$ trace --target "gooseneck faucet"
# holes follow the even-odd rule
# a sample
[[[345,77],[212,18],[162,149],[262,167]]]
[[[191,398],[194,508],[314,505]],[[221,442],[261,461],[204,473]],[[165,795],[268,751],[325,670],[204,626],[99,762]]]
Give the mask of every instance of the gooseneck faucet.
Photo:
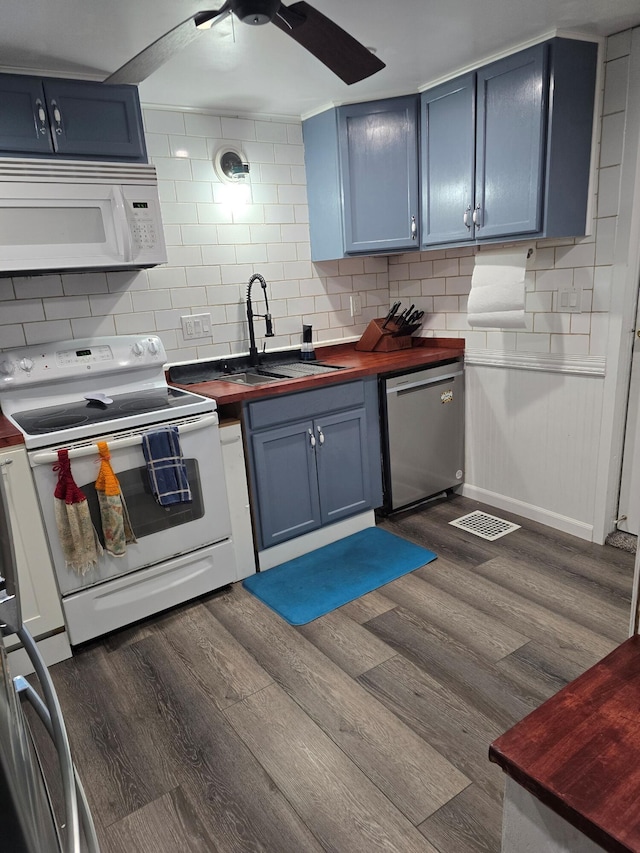
[[[266,325],[265,337],[274,337],[272,318],[269,309],[267,294],[267,284],[263,276],[259,274],[254,274],[249,280],[247,288],[246,305],[250,344],[249,351],[250,363],[254,366],[259,365],[259,357],[255,339],[254,317],[261,317],[265,319],[265,327]],[[264,292],[265,310],[265,314],[254,314],[251,299],[251,289],[255,280],[259,281]]]

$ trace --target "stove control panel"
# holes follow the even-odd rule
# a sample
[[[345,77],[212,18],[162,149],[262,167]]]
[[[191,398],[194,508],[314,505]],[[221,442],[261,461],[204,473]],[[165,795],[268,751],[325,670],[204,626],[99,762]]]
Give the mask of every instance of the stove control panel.
[[[44,382],[65,382],[84,375],[89,371],[98,374],[108,375],[116,384],[119,372],[129,370],[146,370],[162,376],[164,382],[163,364],[166,360],[166,352],[160,339],[155,336],[104,336],[91,339],[75,340],[33,346],[5,352],[0,356],[0,391],[24,384],[38,384]]]

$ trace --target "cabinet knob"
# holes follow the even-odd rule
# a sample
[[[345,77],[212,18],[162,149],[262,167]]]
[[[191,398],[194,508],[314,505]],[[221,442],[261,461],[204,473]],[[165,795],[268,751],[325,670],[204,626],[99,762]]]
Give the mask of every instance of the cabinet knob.
[[[481,207],[479,203],[475,208],[472,215],[472,219],[474,224],[476,228],[480,228],[482,224],[480,220],[481,220]]]
[[[323,434],[321,426],[317,426],[317,430],[319,439],[320,445],[323,445],[325,440],[324,434]]]
[[[411,240],[415,240],[417,236],[417,227],[415,215],[412,215],[411,220]]]
[[[308,433],[310,437],[310,444],[311,448],[315,448],[316,444],[316,440],[312,430],[313,429],[309,428]]]
[[[468,205],[463,215],[463,221],[465,226],[469,229],[471,228],[471,225],[469,221],[469,213],[470,213],[472,209],[471,205]]]

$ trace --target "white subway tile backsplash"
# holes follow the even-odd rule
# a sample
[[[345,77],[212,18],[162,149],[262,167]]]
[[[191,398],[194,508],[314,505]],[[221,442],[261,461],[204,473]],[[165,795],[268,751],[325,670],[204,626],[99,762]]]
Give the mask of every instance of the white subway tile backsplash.
[[[602,131],[600,149],[600,168],[621,164],[624,138],[625,118],[625,113],[620,112],[603,117],[602,122]]]
[[[180,136],[170,135],[168,138],[169,142],[170,156],[180,158],[187,158],[205,160],[209,160],[209,155],[206,140],[201,137],[195,136]]]
[[[147,313],[129,314],[119,314],[115,315],[116,334],[122,335],[133,334],[152,334],[156,332],[153,312],[145,312]]]
[[[28,322],[23,324],[26,345],[32,345],[51,342],[61,340],[67,340],[73,338],[71,322],[68,320],[56,320],[58,321],[36,322]]]
[[[43,301],[46,320],[58,320],[69,318],[85,317],[90,316],[89,303],[89,298],[86,296],[73,296],[75,297],[57,298],[48,298]]]
[[[187,286],[186,269],[163,267],[157,267],[148,271],[148,276],[150,288],[155,289],[170,289]]]
[[[186,134],[190,136],[199,136],[219,139],[222,134],[220,117],[211,115],[194,113],[184,113],[184,126]]]
[[[116,334],[115,320],[113,315],[105,315],[107,316],[86,317],[71,319],[72,338],[76,339],[87,338],[91,338],[97,336],[111,336]]]
[[[255,121],[251,119],[223,117],[221,119],[221,124],[222,136],[224,140],[235,141],[256,140]]]
[[[145,130],[150,133],[171,134],[185,134],[185,113],[179,111],[175,111],[154,109],[144,109],[143,116]]]
[[[174,224],[182,225],[186,223],[198,223],[197,208],[195,203],[164,203],[162,206],[162,213],[163,221],[169,225]]]
[[[249,244],[247,245],[240,245],[236,247],[237,262],[240,264],[265,264],[268,260],[266,244]]]
[[[274,142],[283,143],[288,142],[287,125],[279,122],[255,121],[255,133],[257,141],[276,143]]]
[[[165,181],[169,180],[174,181],[188,181],[192,179],[191,165],[191,161],[187,159],[159,157],[152,157],[153,164],[156,168],[158,178]]]
[[[0,350],[4,350],[12,348],[25,346],[26,342],[23,325],[21,324],[15,324],[13,325],[0,325]]]
[[[174,185],[175,187],[175,194],[177,202],[198,202],[211,203],[213,199],[212,185],[210,181],[176,181]],[[164,205],[162,211],[164,221]]]
[[[37,299],[20,299],[12,302],[3,303],[0,313],[0,325],[10,325],[18,323],[24,323],[45,320],[45,316],[43,302]]]
[[[161,157],[167,157],[171,156],[171,153],[169,145],[169,137],[165,134],[147,132],[145,136],[148,157],[152,157],[156,156]]]
[[[148,290],[146,291],[138,291],[131,294],[133,309],[134,312],[152,311],[160,311],[172,308],[171,290]]]
[[[13,279],[13,286],[11,279],[3,279],[0,288],[3,299],[28,299],[43,298],[51,296],[61,296],[64,294],[61,275],[44,275],[42,276],[37,276],[21,278],[17,277]]]
[[[226,225],[222,224],[217,226],[217,242],[220,244],[229,244],[233,245],[241,243],[247,243],[251,242],[251,231],[247,225],[240,225],[232,224]],[[215,240],[205,242],[216,242]]]
[[[609,217],[617,214],[619,204],[620,184],[620,166],[612,166],[600,170],[599,175],[597,211],[598,217]]]
[[[605,64],[605,87],[604,92],[603,115],[607,115],[616,112],[624,111],[626,104],[626,98],[629,64],[629,59],[626,55]]]

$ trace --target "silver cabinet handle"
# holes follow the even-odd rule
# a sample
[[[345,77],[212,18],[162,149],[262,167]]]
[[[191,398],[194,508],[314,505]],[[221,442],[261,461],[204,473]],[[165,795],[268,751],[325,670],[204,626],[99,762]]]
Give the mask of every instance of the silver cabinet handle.
[[[38,98],[35,102],[37,114],[36,121],[36,130],[38,134],[46,135],[47,131],[47,123],[46,112],[42,101]]]
[[[317,429],[320,445],[323,445],[325,440],[324,434],[322,431],[321,425],[320,427],[318,424]]]
[[[471,205],[468,205],[463,215],[463,221],[465,226],[469,229],[471,228],[471,225],[469,221],[469,212],[472,210]]]
[[[51,100],[51,105],[54,121],[56,125],[55,130],[56,134],[61,135],[63,131],[62,128],[62,118],[60,110],[58,105],[55,100]]]
[[[309,428],[308,433],[310,437],[310,444],[311,448],[315,448],[316,444],[316,440],[312,430],[313,429]]]
[[[480,221],[480,217],[481,207],[479,203],[475,208],[472,215],[472,219],[474,224],[476,228],[480,228],[482,223]]]
[[[415,215],[412,215],[411,220],[411,239],[414,240],[417,238],[417,227]]]

